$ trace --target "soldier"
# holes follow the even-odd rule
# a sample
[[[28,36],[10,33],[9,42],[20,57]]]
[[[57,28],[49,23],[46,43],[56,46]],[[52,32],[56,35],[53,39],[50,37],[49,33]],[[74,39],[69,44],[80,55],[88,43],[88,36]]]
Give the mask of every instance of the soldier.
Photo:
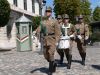
[[[76,37],[77,47],[79,51],[80,55],[82,59],[82,65],[86,66],[85,65],[85,61],[86,55],[86,46],[85,39],[86,41],[89,37],[89,30],[88,25],[83,22],[83,16],[81,14],[78,18],[78,22],[75,26],[76,32]]]
[[[63,16],[59,15],[57,17],[58,22],[58,26],[60,30],[59,29],[59,33],[58,38],[60,38],[61,32],[62,21],[62,17]],[[56,48],[58,53],[60,56],[60,60],[59,64],[62,64],[63,62],[64,54],[63,50],[58,49],[58,42],[57,44],[57,48]]]
[[[56,71],[56,63],[54,57],[55,52],[56,48],[56,41],[58,41],[56,36],[58,35],[58,31],[57,33],[58,30],[57,21],[55,21],[55,20],[51,18],[52,10],[52,8],[51,7],[47,7],[46,12],[45,10],[47,19],[43,21],[43,25],[42,29],[44,32],[43,31],[44,37],[44,48],[43,53],[45,58],[49,63],[49,71],[48,75],[52,75],[52,73]]]
[[[71,66],[71,60],[72,60],[72,45],[73,45],[74,35],[76,35],[74,34],[75,32],[74,26],[71,23],[69,23],[69,16],[66,14],[63,15],[63,25],[61,26],[61,33],[62,33],[61,38],[60,38],[61,40],[59,41],[59,43],[58,43],[58,49],[64,51],[64,53],[62,53],[62,58],[61,59],[62,61],[61,61],[61,64],[63,62],[64,54],[65,53],[68,63],[67,69],[70,69]],[[68,37],[67,39],[66,37]],[[68,39],[69,38],[69,40]],[[70,41],[70,42],[69,42]],[[68,46],[68,47],[67,47]],[[61,53],[60,54],[61,54]]]
[[[62,22],[62,16],[60,15],[57,16],[58,24],[60,24],[61,26]]]

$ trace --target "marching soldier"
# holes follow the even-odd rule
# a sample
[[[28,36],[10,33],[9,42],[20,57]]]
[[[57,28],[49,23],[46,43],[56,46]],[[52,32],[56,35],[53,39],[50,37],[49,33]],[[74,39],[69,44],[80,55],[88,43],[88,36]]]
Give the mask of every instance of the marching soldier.
[[[58,26],[60,30],[59,29],[59,33],[58,38],[60,38],[61,32],[62,21],[62,17],[63,16],[59,15],[57,17],[58,22]],[[57,51],[60,56],[60,62],[58,63],[62,64],[63,62],[64,55],[64,51],[63,50],[59,50],[58,47],[58,42],[57,45]]]
[[[73,25],[70,23],[69,22],[69,16],[66,14],[64,14],[63,17],[63,23],[61,27],[61,32],[62,34],[60,40],[58,44],[58,48],[60,51],[64,51],[64,53],[63,54],[63,52],[59,54],[62,54],[61,63],[63,62],[64,54],[65,52],[65,54],[68,62],[67,70],[68,69],[72,68],[71,67],[72,53],[72,48],[74,37],[75,30]]]
[[[43,24],[42,29],[44,32],[43,31],[44,37],[44,48],[43,53],[45,58],[49,63],[49,71],[48,75],[52,75],[52,73],[56,71],[56,63],[54,57],[55,52],[56,48],[56,42],[58,41],[56,36],[58,35],[58,28],[57,24],[58,25],[56,20],[55,22],[55,20],[51,18],[52,10],[52,8],[50,7],[48,7],[45,12],[46,12],[46,15],[47,19],[42,22]]]
[[[83,16],[81,14],[78,18],[78,23],[75,25],[76,33],[77,36],[76,37],[77,47],[79,51],[80,55],[82,59],[82,65],[86,66],[85,65],[86,52],[86,46],[85,39],[86,41],[89,37],[89,30],[88,25],[83,22]]]

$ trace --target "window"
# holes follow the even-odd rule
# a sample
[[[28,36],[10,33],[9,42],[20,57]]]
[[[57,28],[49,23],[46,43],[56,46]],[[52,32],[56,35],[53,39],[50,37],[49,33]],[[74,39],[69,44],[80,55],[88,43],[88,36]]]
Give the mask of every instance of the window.
[[[22,26],[22,34],[27,34],[27,27],[26,26]]]
[[[35,7],[34,0],[32,0],[32,12],[35,13]]]
[[[24,0],[24,9],[27,10],[27,0]]]
[[[13,0],[13,3],[16,7],[17,5],[17,0]]]

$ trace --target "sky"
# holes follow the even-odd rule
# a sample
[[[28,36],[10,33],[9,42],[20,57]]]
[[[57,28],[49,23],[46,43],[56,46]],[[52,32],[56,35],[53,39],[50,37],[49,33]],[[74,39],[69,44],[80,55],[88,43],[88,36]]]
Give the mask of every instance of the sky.
[[[90,0],[91,4],[91,8],[93,9],[97,6],[100,6],[100,0]]]
[[[91,6],[92,10],[93,9],[97,6],[100,6],[100,0],[90,0]],[[46,6],[51,6],[53,9],[53,0],[46,0]],[[52,15],[54,18],[54,13]]]

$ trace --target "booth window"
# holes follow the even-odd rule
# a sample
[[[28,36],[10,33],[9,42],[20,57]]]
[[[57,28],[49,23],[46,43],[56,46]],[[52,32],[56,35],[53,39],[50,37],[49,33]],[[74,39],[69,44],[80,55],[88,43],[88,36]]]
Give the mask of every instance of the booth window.
[[[26,26],[22,26],[22,34],[27,34],[27,27]]]

